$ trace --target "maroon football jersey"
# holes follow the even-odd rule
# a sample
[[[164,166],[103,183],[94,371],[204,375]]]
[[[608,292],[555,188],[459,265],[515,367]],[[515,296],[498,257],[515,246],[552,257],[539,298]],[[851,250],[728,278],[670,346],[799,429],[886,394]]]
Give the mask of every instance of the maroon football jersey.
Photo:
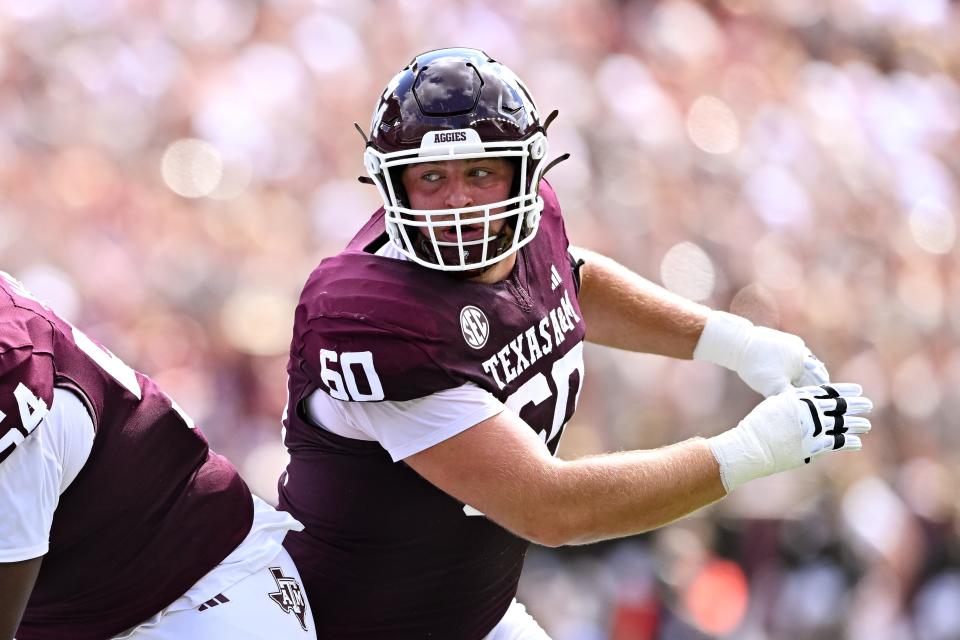
[[[84,398],[97,428],[89,459],[60,499],[53,520],[49,547],[16,637],[20,640],[56,639],[75,640],[108,638],[151,617],[178,598],[241,543],[252,524],[252,497],[231,463],[209,450],[206,439],[148,378],[130,368],[35,300],[14,282],[0,275],[0,412],[0,460],[16,454],[15,447],[36,428],[37,418],[52,401],[54,386],[72,389]]]
[[[322,261],[306,283],[297,311],[288,372],[290,401],[284,426],[291,460],[279,486],[281,505],[307,526],[303,533],[291,533],[284,542],[297,564],[311,600],[319,636],[330,638],[479,640],[499,622],[514,596],[528,543],[484,517],[467,515],[464,505],[427,482],[403,462],[394,463],[378,442],[347,439],[313,425],[304,417],[303,401],[317,388],[342,401],[411,400],[471,382],[487,390],[516,411],[555,450],[564,425],[574,411],[583,378],[582,347],[584,328],[576,295],[577,285],[559,205],[551,188],[542,183],[545,207],[537,237],[519,252],[516,268],[508,279],[491,285],[468,282],[409,262],[371,255],[384,241],[383,211],[378,211],[341,254]]]

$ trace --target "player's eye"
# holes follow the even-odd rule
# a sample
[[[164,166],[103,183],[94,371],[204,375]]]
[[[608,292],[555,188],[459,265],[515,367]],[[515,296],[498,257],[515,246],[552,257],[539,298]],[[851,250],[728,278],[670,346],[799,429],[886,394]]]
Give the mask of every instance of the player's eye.
[[[419,179],[425,182],[432,183],[436,182],[440,180],[442,176],[438,172],[432,171],[427,171],[420,175]]]

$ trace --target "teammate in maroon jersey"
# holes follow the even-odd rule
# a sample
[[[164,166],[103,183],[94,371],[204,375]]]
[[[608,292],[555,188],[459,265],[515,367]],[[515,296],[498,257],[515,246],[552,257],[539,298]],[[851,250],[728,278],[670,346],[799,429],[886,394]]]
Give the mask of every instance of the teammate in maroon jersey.
[[[229,462],[213,452],[190,418],[146,377],[134,371],[37,300],[10,276],[0,271],[0,615],[0,639],[39,640],[95,640],[118,637],[140,640],[267,638],[316,638],[296,568],[281,545],[284,535],[302,525],[254,497]]]
[[[291,353],[285,439],[292,458],[280,482],[281,505],[306,525],[285,542],[303,576],[321,638],[468,640],[547,637],[514,598],[528,540],[556,546],[623,536],[658,527],[718,499],[747,480],[797,466],[827,450],[856,449],[870,422],[856,415],[870,408],[857,385],[828,385],[827,371],[798,338],[679,299],[599,254],[570,247],[556,196],[545,180],[548,118],[542,122],[528,91],[513,73],[478,50],[450,49],[421,54],[389,83],[375,110],[364,165],[385,201],[343,252],[322,262],[308,279],[297,307]],[[665,448],[562,461],[552,455],[582,389],[584,339],[618,348],[712,361],[736,370],[748,384],[769,397],[732,430],[710,439],[696,438]]]

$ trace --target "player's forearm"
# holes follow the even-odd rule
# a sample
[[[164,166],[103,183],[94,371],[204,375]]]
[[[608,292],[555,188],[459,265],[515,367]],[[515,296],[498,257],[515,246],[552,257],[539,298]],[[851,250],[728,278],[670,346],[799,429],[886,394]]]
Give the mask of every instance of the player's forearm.
[[[686,359],[691,358],[706,321],[710,309],[675,294],[645,279],[609,258],[581,248],[573,248],[572,252],[583,260],[579,301],[586,325],[586,338],[591,342],[632,351],[651,353]]]
[[[725,496],[717,462],[705,440],[698,438],[655,450],[623,452],[569,461],[557,461],[557,469],[550,486],[543,491],[547,498],[539,502],[544,508],[530,511],[529,537],[545,545],[580,544],[635,534],[663,526]]]
[[[42,560],[42,556],[22,561],[6,563],[0,563],[0,594],[4,594],[0,603],[0,640],[7,640],[14,637],[37,577]]]

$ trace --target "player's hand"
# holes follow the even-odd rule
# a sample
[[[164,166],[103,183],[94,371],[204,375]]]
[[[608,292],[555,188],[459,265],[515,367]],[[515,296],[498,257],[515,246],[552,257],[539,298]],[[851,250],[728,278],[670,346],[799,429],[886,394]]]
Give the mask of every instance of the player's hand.
[[[824,384],[829,382],[829,374],[824,364],[807,348],[802,339],[795,335],[764,327],[753,326],[736,367],[734,369],[743,381],[754,390],[766,397],[782,392],[792,386],[800,387]]]
[[[824,364],[814,356],[798,336],[768,328],[755,326],[747,319],[723,312],[712,312],[694,353],[694,359],[710,361],[735,371],[748,386],[767,397],[781,392],[793,386],[808,386],[829,383],[829,374]]]
[[[842,450],[858,450],[862,447],[861,436],[871,429],[870,421],[860,415],[872,410],[872,402],[863,396],[860,385],[848,383],[793,388],[764,400],[735,427],[709,440],[711,448],[720,465],[721,477],[728,492],[749,480],[800,466],[827,452]]]

